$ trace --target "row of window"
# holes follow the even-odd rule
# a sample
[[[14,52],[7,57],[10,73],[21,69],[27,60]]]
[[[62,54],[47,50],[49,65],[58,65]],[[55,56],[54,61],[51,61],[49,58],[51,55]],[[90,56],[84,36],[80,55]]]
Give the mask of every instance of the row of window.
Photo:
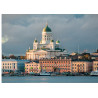
[[[69,63],[70,65],[70,62],[64,61],[44,61],[40,63]]]
[[[98,63],[93,64],[96,65],[98,65]]]
[[[96,67],[95,70],[98,70],[98,67]]]
[[[60,65],[56,65],[52,64],[52,65],[43,64],[43,66],[51,66],[49,67],[54,66],[65,66],[63,67],[67,66],[65,67],[69,66],[71,65],[69,65],[65,64],[67,65],[61,64],[63,65],[58,64]]]
[[[29,68],[25,68],[28,69],[32,69],[30,70],[35,69],[39,69],[37,68],[31,68],[33,69]]]
[[[3,65],[15,65],[15,63],[3,63]]]
[[[69,67],[71,66],[67,66],[63,65],[65,66],[58,65],[55,67]],[[43,64],[43,67],[53,67],[53,65],[51,66],[52,65],[48,66],[50,65],[46,66],[48,65],[44,66]]]
[[[11,69],[11,66],[3,66],[3,69]]]
[[[50,38],[45,38],[45,40],[50,40]]]
[[[37,65],[25,65],[28,66],[39,66]]]
[[[78,67],[80,68],[74,67],[71,68],[74,69],[84,69],[84,67]]]
[[[70,68],[62,68],[59,70],[70,70]],[[47,69],[45,70],[49,70],[51,69]]]
[[[76,66],[77,65],[81,65],[81,66],[85,64],[71,64]]]
[[[52,35],[48,36],[45,35],[45,37],[52,37]]]
[[[3,66],[3,69],[11,69],[13,67],[9,66]],[[14,64],[14,68],[15,70],[15,66]]]
[[[3,70],[3,72],[11,72],[11,70]]]

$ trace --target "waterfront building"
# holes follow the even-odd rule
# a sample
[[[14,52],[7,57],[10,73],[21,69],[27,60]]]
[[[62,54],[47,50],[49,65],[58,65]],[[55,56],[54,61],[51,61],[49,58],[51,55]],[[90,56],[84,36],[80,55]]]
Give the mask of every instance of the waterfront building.
[[[59,73],[67,72],[71,72],[71,59],[64,57],[54,57],[56,58],[46,59],[40,59],[39,61],[41,68],[41,70],[45,70],[47,72],[61,72]]]
[[[25,63],[25,72],[28,73],[40,73],[41,69],[39,61],[33,61]]]
[[[2,73],[9,73],[13,71],[14,72],[20,72],[18,71],[24,72],[25,62],[30,62],[27,60],[22,60],[8,59],[2,59]]]
[[[91,55],[98,56],[98,48],[95,53],[94,51]]]
[[[98,71],[98,59],[97,61],[93,61],[93,71]]]
[[[80,54],[76,53],[77,54],[73,53],[71,54],[70,55],[71,59],[74,60],[91,60],[91,56],[90,53],[84,53]]]
[[[46,58],[52,58],[56,56],[58,56],[62,54],[66,54],[66,50],[65,49],[61,49],[60,46],[60,41],[58,40],[55,42],[53,39],[53,35],[52,30],[48,27],[48,23],[46,26],[42,31],[42,38],[40,42],[39,43],[37,39],[34,40],[33,45],[33,49],[31,49],[29,48],[26,52],[26,58],[29,60],[39,59]]]
[[[91,54],[91,59],[94,60],[98,60],[98,48],[97,51]]]
[[[78,60],[80,61],[76,60],[78,61],[72,61],[72,72],[75,73],[87,72],[91,72],[92,70],[92,62],[90,61],[82,61]]]

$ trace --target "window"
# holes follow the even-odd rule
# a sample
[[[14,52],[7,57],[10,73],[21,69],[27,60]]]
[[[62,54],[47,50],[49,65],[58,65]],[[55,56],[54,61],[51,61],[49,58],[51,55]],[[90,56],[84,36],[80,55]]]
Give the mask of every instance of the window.
[[[33,65],[32,64],[32,66],[33,66]]]
[[[10,68],[11,70],[11,65]]]

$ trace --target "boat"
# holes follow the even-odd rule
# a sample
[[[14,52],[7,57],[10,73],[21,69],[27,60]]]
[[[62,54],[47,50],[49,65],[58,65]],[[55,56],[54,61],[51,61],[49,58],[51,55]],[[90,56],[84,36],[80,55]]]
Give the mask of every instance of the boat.
[[[56,73],[51,73],[51,76],[56,76]]]
[[[40,71],[40,76],[50,76],[51,74],[49,72],[43,71],[41,73]]]
[[[97,71],[93,71],[89,74],[92,76],[98,76],[98,70]]]

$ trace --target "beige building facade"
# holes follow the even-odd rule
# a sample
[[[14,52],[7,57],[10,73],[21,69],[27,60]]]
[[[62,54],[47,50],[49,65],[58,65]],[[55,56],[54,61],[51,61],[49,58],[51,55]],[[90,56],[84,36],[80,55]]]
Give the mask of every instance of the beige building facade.
[[[31,61],[33,62],[25,63],[25,73],[40,73],[41,69],[39,62],[40,61]]]
[[[93,61],[93,71],[98,71],[98,59],[97,61]]]
[[[72,61],[72,71],[73,73],[86,72],[91,72],[92,70],[92,62],[88,61]]]
[[[19,71],[23,72],[24,71],[25,63],[26,62],[30,62],[27,60],[22,60],[8,59],[3,59],[2,62],[2,73],[9,73],[13,71],[15,72]]]

